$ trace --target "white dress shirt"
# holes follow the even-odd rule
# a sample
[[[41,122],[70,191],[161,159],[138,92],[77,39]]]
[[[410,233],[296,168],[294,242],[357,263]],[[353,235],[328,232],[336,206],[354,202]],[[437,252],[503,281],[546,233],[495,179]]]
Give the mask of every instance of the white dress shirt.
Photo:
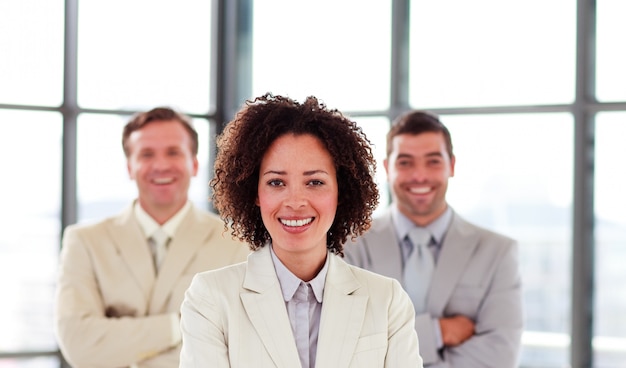
[[[185,216],[192,206],[189,201],[173,216],[167,221],[163,225],[159,225],[141,206],[137,200],[134,202],[134,214],[145,236],[147,246],[148,244],[148,239],[159,229],[167,234],[172,240],[176,232],[176,231]],[[176,345],[182,341],[182,335],[180,331],[180,318],[178,313],[171,313],[172,346]]]
[[[429,224],[424,227],[433,235],[428,248],[432,253],[436,265],[443,241],[452,220],[452,209],[448,206],[442,215]],[[399,211],[396,205],[391,205],[391,216],[398,238],[397,243],[400,248],[403,259],[403,267],[408,255],[404,242],[409,230],[416,226],[412,221]],[[433,318],[432,323],[436,338],[438,348],[443,348],[443,342],[440,325],[437,318]]]
[[[277,257],[270,245],[272,259],[281,288],[288,314],[301,363],[303,368],[315,368],[318,337],[325,281],[328,269],[328,255],[326,258],[325,264],[315,278],[308,282],[304,282],[287,269],[285,265]]]

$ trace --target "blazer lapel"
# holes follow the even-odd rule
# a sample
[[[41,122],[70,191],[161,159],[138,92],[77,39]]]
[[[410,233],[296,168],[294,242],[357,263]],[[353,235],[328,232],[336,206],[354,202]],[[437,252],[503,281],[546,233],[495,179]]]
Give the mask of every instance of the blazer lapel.
[[[146,240],[145,240],[139,225],[133,215],[133,206],[131,205],[117,218],[107,230],[121,256],[127,263],[127,268],[139,285],[144,294],[146,301],[150,299],[155,279],[154,267],[152,261],[152,257]]]
[[[447,303],[465,268],[465,264],[468,262],[478,243],[478,236],[467,224],[464,220],[454,213],[452,222],[443,242],[440,255],[434,273],[433,280],[428,295],[428,310],[435,315],[441,315]]]
[[[367,306],[368,295],[352,295],[361,285],[352,273],[348,265],[338,257],[329,253],[330,262],[324,290],[316,359],[316,367],[348,367],[352,359],[362,328]]]
[[[250,321],[257,332],[271,358],[277,367],[301,367],[297,349],[285,305],[279,282],[272,263],[269,244],[262,248],[249,255],[243,285],[244,290],[240,295],[242,303]],[[287,336],[292,338],[285,338]]]
[[[210,230],[210,226],[202,221],[197,214],[198,209],[192,207],[180,224],[175,236],[170,243],[167,253],[160,268],[150,306],[151,312],[155,313],[161,311],[170,294],[174,288],[174,284],[178,282],[185,269],[199,248],[203,246]]]
[[[399,280],[403,280],[402,271],[402,256],[398,244],[397,236],[395,232],[391,217],[391,211],[388,210],[386,213],[375,221],[373,226],[365,236],[361,238],[370,252],[369,257],[372,257],[369,261],[371,266],[371,271]]]

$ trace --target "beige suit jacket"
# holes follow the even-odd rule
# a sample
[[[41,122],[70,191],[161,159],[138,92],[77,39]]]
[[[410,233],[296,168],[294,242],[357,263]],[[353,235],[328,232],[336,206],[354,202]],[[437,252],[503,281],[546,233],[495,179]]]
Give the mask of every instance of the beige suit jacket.
[[[223,232],[223,222],[216,216],[194,207],[186,214],[170,244],[158,276],[155,276],[150,249],[130,206],[123,213],[95,224],[68,226],[64,233],[55,303],[55,330],[61,351],[73,367],[125,367],[135,364],[140,367],[178,367],[180,344],[173,346],[172,313],[178,313],[186,289],[196,273],[243,261],[250,251],[247,245],[231,240],[229,234]],[[119,318],[106,318],[107,311],[115,310]]]
[[[182,320],[183,344],[180,368],[230,367],[237,368],[300,368],[300,362],[284,300],[268,246],[249,254],[247,262],[220,270],[201,273],[195,277],[182,305]],[[414,310],[409,298],[397,281],[348,265],[339,257],[329,253],[330,261],[324,289],[316,358],[316,368],[354,368],[383,367],[396,368],[423,367],[418,352],[418,342],[414,327]]]
[[[420,351],[426,367],[449,368],[516,368],[521,345],[523,326],[522,293],[516,242],[509,238],[473,225],[453,212],[453,218],[444,239],[427,297],[427,313],[416,316],[416,328],[420,341]],[[389,211],[374,221],[371,229],[353,243],[348,244],[344,250],[347,262],[380,274],[402,281],[402,255]],[[437,350],[435,331],[432,319],[462,315],[475,321],[475,335],[459,346]]]

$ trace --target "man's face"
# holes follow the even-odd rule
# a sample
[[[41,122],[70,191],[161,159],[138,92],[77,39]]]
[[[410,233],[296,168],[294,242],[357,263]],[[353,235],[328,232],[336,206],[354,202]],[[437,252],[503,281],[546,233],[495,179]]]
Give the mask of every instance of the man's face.
[[[166,214],[170,216],[184,206],[188,197],[188,191],[191,177],[196,175],[198,167],[197,159],[191,150],[191,137],[182,125],[182,123],[175,120],[150,122],[142,128],[130,134],[128,141],[129,155],[127,159],[127,165],[130,178],[136,181],[139,194],[139,202],[146,212],[155,217],[161,217]]]
[[[434,132],[425,132],[417,135],[403,134],[393,137],[391,153],[384,163],[391,189],[393,200],[401,212],[415,223],[422,226],[431,222],[444,212],[446,208],[445,196],[447,189],[448,179],[454,175],[455,158],[448,155],[446,148],[445,140],[442,133]]]

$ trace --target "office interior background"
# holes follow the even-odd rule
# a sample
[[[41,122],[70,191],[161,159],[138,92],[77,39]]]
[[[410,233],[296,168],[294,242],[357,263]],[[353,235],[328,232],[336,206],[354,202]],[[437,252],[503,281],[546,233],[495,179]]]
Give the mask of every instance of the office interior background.
[[[409,109],[426,109],[438,114],[451,131],[458,164],[448,192],[448,201],[457,212],[474,222],[518,239],[524,291],[525,327],[520,367],[626,367],[626,266],[626,191],[626,172],[620,163],[626,156],[626,58],[624,46],[626,3],[620,0],[382,0],[374,1],[352,0],[108,0],[2,0],[0,6],[0,155],[2,162],[0,264],[0,368],[62,367],[64,363],[52,331],[52,304],[62,230],[69,224],[96,220],[121,211],[136,195],[135,185],[128,178],[121,143],[121,127],[134,112],[162,105],[172,106],[192,116],[201,136],[199,176],[192,182],[191,197],[196,204],[211,210],[208,188],[216,135],[245,100],[268,91],[301,100],[312,94],[349,115],[365,130],[381,163],[384,156],[384,137],[392,118]],[[376,176],[383,192],[379,211],[390,202],[382,163]]]

